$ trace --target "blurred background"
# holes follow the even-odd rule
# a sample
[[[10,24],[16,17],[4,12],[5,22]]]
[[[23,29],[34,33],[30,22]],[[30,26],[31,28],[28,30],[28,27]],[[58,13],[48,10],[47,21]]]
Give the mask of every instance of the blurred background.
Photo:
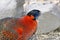
[[[33,9],[33,5],[37,5],[38,7],[35,6],[35,8],[37,8],[41,11],[41,15],[38,20],[38,27],[35,35],[33,35],[33,37],[29,40],[60,40],[60,0],[0,0],[0,19],[2,19],[8,17],[17,17],[15,18],[21,17],[27,14],[28,11],[29,13],[29,10]],[[31,7],[31,8],[30,9],[30,7]]]

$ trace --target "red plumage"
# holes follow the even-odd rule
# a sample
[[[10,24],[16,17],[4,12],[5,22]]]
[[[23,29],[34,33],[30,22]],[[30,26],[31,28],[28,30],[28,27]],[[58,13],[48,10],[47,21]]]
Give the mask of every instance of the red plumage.
[[[2,27],[0,32],[2,33],[0,34],[3,34],[1,38],[0,39],[3,40],[8,40],[6,39],[11,40],[28,40],[33,34],[34,33],[35,33],[37,25],[37,21],[32,19],[34,19],[34,16],[27,16],[29,15],[25,16],[21,18],[7,18],[0,20],[0,27]]]

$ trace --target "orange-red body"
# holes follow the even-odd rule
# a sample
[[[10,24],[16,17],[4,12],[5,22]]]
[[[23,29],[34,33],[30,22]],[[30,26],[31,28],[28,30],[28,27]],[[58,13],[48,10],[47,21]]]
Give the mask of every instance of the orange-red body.
[[[14,19],[12,21],[11,18],[4,23],[4,26],[6,26],[6,29],[8,27],[8,28],[11,28],[11,30],[13,29],[17,33],[17,37],[16,40],[28,40],[33,35],[33,33],[35,33],[36,30],[36,27],[37,27],[37,21],[36,20],[33,20],[34,17],[33,16],[29,16],[28,15],[21,18],[18,18],[14,21]],[[15,37],[16,34],[15,34],[12,32],[12,33],[10,33],[9,34],[4,30],[2,32],[7,37],[8,35],[9,37],[12,36],[12,37]],[[11,23],[8,23],[8,21],[14,23],[14,25],[12,25]],[[10,39],[10,40],[13,40],[13,38]],[[10,21],[9,20],[10,20]],[[14,22],[15,22],[15,23]],[[10,26],[11,26],[11,27]],[[8,31],[8,30],[7,30]],[[10,31],[11,32],[11,31]],[[13,36],[12,36],[13,35]],[[15,39],[14,40],[15,40]]]
[[[24,17],[20,19],[18,19],[17,23],[16,27],[17,25],[16,32],[18,32],[21,37],[22,35],[22,40],[28,40],[33,34],[36,30],[37,24],[37,23],[34,19],[33,21],[33,17],[27,16]],[[19,40],[20,40],[20,39],[19,38]]]

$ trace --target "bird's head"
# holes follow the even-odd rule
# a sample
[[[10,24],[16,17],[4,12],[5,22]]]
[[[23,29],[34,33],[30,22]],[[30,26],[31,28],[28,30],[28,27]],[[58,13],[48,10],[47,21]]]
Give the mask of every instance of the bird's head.
[[[31,11],[26,15],[31,16],[33,16],[35,21],[40,15],[41,14],[39,10],[33,10]]]

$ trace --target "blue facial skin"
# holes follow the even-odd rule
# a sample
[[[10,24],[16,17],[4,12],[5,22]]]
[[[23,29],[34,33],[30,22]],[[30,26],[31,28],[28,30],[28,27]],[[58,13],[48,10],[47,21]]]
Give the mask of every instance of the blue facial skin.
[[[36,20],[40,15],[41,14],[39,10],[34,10],[30,11],[27,15],[30,15],[28,16],[33,15],[34,16],[34,20]]]

